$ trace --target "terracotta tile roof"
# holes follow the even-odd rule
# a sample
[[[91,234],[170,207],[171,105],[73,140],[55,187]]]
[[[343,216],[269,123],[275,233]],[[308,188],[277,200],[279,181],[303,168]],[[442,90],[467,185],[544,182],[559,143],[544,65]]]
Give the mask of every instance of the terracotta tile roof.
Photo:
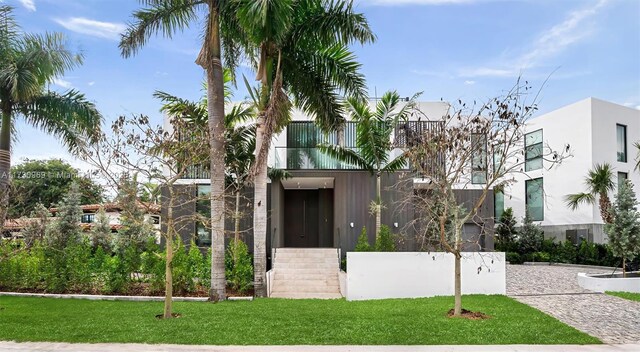
[[[38,218],[20,218],[18,219],[8,219],[5,221],[4,228],[5,231],[17,231],[21,230],[25,227],[30,223],[39,220]],[[81,223],[79,224],[83,231],[89,231],[94,227],[94,223]],[[112,230],[118,230],[123,227],[118,224],[112,224],[111,227]],[[50,220],[54,220],[51,217]]]
[[[81,205],[83,212],[97,212],[102,205],[105,209],[105,211],[121,211],[122,209],[121,205],[116,202],[109,202],[111,203],[93,204]],[[155,204],[146,202],[138,202],[138,206],[146,212],[153,214],[160,214],[161,208],[159,204]],[[51,213],[55,213],[59,210],[55,207],[49,209]]]

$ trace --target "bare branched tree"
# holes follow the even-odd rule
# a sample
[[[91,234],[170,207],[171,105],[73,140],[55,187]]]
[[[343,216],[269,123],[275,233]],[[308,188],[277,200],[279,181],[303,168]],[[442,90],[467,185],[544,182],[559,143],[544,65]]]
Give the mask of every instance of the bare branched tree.
[[[493,191],[498,191],[515,182],[514,174],[525,173],[525,125],[537,109],[537,94],[532,94],[529,84],[518,81],[514,87],[503,95],[489,100],[485,103],[467,104],[459,100],[457,106],[451,106],[448,114],[440,119],[428,122],[428,127],[413,128],[398,140],[402,142],[412,169],[404,181],[412,184],[402,202],[416,211],[415,220],[408,224],[434,250],[442,250],[455,255],[455,297],[454,316],[460,316],[462,308],[461,297],[461,260],[464,251],[480,250],[486,235],[491,235],[494,221],[492,212],[487,209],[486,199],[491,196]],[[559,164],[569,153],[569,148],[564,146],[562,151],[555,151],[546,144],[528,152],[542,155],[546,167],[550,168]],[[465,224],[474,224],[480,227],[480,233],[472,236],[464,233]],[[526,102],[532,95],[534,101]],[[469,192],[463,198],[462,191]]]
[[[147,183],[157,184],[165,190],[160,200],[167,211],[162,221],[163,227],[161,233],[165,243],[166,264],[165,269],[165,293],[164,318],[172,318],[172,302],[173,290],[172,263],[174,248],[174,242],[178,234],[196,221],[200,221],[210,228],[210,219],[195,212],[176,212],[183,207],[193,207],[200,198],[196,196],[193,187],[180,186],[179,180],[185,179],[195,166],[207,162],[209,153],[209,144],[207,138],[203,138],[207,133],[205,125],[195,124],[179,118],[171,119],[170,124],[166,129],[152,124],[147,116],[119,117],[113,124],[111,135],[103,135],[92,151],[85,155],[84,159],[94,167],[98,176],[104,179],[107,184],[114,189],[118,189],[123,175],[136,175],[130,178],[140,189]],[[140,203],[140,206],[157,207],[157,204],[147,203]],[[209,195],[200,197],[204,200],[210,200]]]

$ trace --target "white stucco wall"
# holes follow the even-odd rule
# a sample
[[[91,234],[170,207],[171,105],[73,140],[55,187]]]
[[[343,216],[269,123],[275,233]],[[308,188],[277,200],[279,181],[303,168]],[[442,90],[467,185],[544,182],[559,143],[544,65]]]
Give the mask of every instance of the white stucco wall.
[[[430,297],[454,294],[454,255],[447,253],[437,252],[347,252],[347,300],[362,300],[373,299]],[[461,270],[462,294],[506,294],[506,270],[504,253],[493,252],[487,253],[470,252],[463,255]]]
[[[567,143],[570,147],[572,156],[564,160],[561,164],[549,169],[551,163],[545,162],[543,169],[532,171],[525,174],[513,175],[517,182],[505,191],[505,208],[512,207],[519,222],[525,214],[525,180],[543,177],[545,197],[544,202],[544,220],[538,223],[544,226],[583,224],[602,224],[598,205],[583,205],[574,211],[566,207],[565,195],[587,191],[583,180],[595,163],[610,163],[614,168],[614,178],[617,182],[617,171],[626,172],[635,186],[636,193],[640,195],[640,172],[633,170],[636,153],[633,147],[634,142],[640,140],[640,110],[630,108],[593,98],[589,98],[529,120],[526,129],[528,133],[542,128],[544,144],[555,150],[561,150]],[[628,163],[621,163],[616,160],[616,123],[627,125],[627,139]],[[614,192],[609,195],[613,200]]]

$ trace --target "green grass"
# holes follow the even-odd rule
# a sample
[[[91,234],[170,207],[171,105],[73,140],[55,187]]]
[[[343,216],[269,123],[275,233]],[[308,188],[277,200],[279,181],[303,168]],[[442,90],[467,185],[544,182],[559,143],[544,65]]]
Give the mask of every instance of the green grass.
[[[640,293],[621,292],[617,292],[607,291],[606,294],[619,297],[630,300],[635,301],[639,301],[640,303]]]
[[[0,297],[0,340],[30,341],[164,343],[228,345],[270,345],[315,344],[324,345],[351,344],[355,345],[400,344],[581,344],[601,343],[597,339],[566,325],[539,311],[505,296],[463,296],[463,304],[466,309],[483,312],[490,315],[491,319],[475,321],[447,318],[446,313],[453,303],[452,297],[442,297],[415,299],[348,302],[344,300],[305,300],[259,299],[252,302],[225,302],[216,304],[205,302],[175,302],[175,312],[183,314],[182,318],[163,320],[156,319],[155,315],[162,312],[162,302],[98,301],[44,298]]]

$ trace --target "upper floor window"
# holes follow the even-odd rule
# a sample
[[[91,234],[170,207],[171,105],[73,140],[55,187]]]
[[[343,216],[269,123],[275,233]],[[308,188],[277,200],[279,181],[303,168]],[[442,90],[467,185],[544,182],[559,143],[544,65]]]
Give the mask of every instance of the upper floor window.
[[[627,162],[627,130],[626,132],[627,127],[625,125],[617,124],[616,126],[617,148],[617,162]]]
[[[526,180],[525,184],[526,192],[526,212],[529,217],[532,221],[540,221],[544,220],[544,208],[543,203],[544,193],[543,182],[543,178],[536,178],[538,179]]]
[[[494,219],[496,223],[501,219],[502,215],[504,212],[504,193],[501,191],[495,191],[494,196]]]
[[[487,179],[487,145],[486,136],[483,134],[471,134],[471,147],[474,152],[472,158],[472,184],[482,184],[486,183]]]
[[[543,165],[543,129],[538,130],[525,135],[525,171],[530,171],[534,170],[541,169]]]
[[[81,218],[81,223],[93,223],[95,219],[95,214],[91,213],[93,214],[83,214]]]

